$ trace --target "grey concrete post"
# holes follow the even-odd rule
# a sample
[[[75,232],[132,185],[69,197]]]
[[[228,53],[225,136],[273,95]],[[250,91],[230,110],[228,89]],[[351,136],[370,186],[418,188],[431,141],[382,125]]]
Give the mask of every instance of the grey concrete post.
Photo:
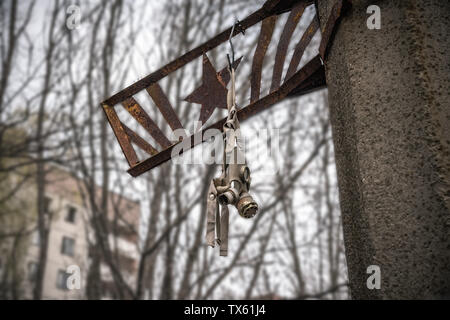
[[[328,55],[326,76],[329,90],[331,120],[333,131],[348,270],[352,297],[358,299],[450,298],[450,75],[450,1],[434,0],[393,0],[389,1],[365,0],[352,0],[352,7],[342,19]],[[370,5],[378,5],[381,10],[381,30],[369,30],[366,23],[370,15],[366,11]],[[367,288],[367,268],[371,265],[378,265],[381,271],[381,286],[379,290]],[[335,0],[319,0],[318,4],[322,28]]]

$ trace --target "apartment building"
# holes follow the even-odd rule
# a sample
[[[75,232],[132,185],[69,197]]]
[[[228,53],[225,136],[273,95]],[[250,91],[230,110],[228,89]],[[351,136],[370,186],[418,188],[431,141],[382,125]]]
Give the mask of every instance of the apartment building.
[[[50,213],[51,219],[48,246],[48,253],[43,285],[43,299],[84,299],[86,295],[86,279],[91,261],[89,245],[96,242],[92,226],[91,213],[84,198],[82,182],[65,169],[58,166],[52,166],[47,175],[47,181],[45,199],[45,209]],[[110,230],[114,230],[110,236],[109,243],[121,273],[130,286],[134,287],[136,278],[138,253],[137,247],[140,216],[140,207],[139,203],[111,191],[109,199],[109,208],[107,220]],[[40,240],[36,230],[30,237],[28,248],[24,261],[25,275],[25,297],[31,298],[36,274]],[[115,288],[109,268],[103,260],[100,267],[102,298],[107,299],[116,299]],[[99,197],[102,190],[97,187],[96,191]]]

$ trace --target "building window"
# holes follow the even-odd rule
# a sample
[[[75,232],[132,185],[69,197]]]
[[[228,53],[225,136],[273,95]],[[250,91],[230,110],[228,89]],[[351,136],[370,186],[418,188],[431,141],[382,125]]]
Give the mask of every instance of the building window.
[[[72,238],[67,237],[63,237],[62,245],[61,249],[61,253],[69,256],[73,256],[74,254],[74,248],[75,240]]]
[[[66,215],[65,220],[66,221],[70,223],[75,223],[76,211],[77,211],[76,208],[72,207],[73,206],[68,206]]]
[[[66,272],[63,270],[58,270],[57,278],[57,282],[56,285],[58,289],[64,290],[68,290],[67,285],[67,281],[70,274]]]
[[[34,282],[36,279],[37,274],[37,270],[38,264],[35,262],[29,262],[28,267],[28,279],[30,282]]]

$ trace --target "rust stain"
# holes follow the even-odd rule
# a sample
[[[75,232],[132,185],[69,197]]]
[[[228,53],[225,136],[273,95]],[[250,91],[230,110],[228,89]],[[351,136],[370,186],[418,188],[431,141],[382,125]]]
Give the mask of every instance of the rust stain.
[[[302,58],[306,48],[309,44],[314,35],[317,31],[319,27],[319,22],[316,14],[312,21],[303,35],[301,39],[296,46],[290,63],[284,80],[286,81],[288,79],[295,73]]]
[[[125,124],[121,122],[121,124],[131,141],[150,155],[154,155],[158,153],[158,150],[157,150],[151,145],[142,138],[136,133],[125,125]]]
[[[265,55],[272,38],[274,28],[277,20],[277,16],[273,16],[267,18],[263,20],[259,37],[252,64],[251,81],[251,96],[250,101],[253,102],[259,99],[260,95],[261,80],[262,68]]]
[[[201,109],[199,119],[203,125],[208,120],[216,108],[227,108],[227,93],[226,84],[219,73],[214,68],[206,54],[203,54],[203,62],[202,85],[196,89],[189,95],[184,100],[192,103],[201,104]]]
[[[137,158],[135,151],[130,142],[129,138],[121,124],[121,123],[113,107],[103,104],[102,106],[106,116],[112,128],[114,133],[125,156],[130,166],[134,166],[139,162]]]
[[[151,97],[165,119],[171,128],[172,130],[183,129],[183,127],[178,117],[168,99],[159,84],[156,83],[151,85],[146,89],[148,93]]]
[[[140,123],[155,140],[159,144],[164,148],[168,148],[171,144],[164,134],[150,117],[135,100],[135,99],[131,97],[122,102],[122,104],[127,111]]]
[[[283,68],[286,56],[289,43],[293,33],[307,5],[303,2],[300,2],[294,7],[290,13],[287,21],[285,25],[279,42],[277,48],[271,86],[270,88],[270,92],[274,91],[280,86]]]

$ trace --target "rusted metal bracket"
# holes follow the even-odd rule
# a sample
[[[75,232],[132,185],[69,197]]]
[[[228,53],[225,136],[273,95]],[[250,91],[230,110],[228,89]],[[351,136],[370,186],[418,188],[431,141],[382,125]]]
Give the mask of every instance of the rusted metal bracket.
[[[333,39],[339,24],[341,18],[343,13],[351,7],[351,2],[348,0],[336,0],[331,10],[331,12],[321,31],[322,35],[322,39],[319,48],[319,52],[323,62],[326,64],[326,58]],[[315,5],[317,11],[317,1]]]
[[[284,98],[291,96],[299,96],[310,92],[314,90],[325,86],[324,68],[318,55],[288,80],[277,90],[268,95],[263,98],[251,103],[237,112],[238,118],[240,122],[244,121],[269,108]],[[176,145],[173,145],[150,158],[131,167],[128,171],[129,174],[135,177],[158,166],[163,163],[171,159],[172,148]],[[202,139],[195,139],[196,134],[189,136],[191,148],[203,142],[204,132],[210,129],[216,129],[221,130],[227,118],[225,118],[203,129],[201,135]],[[184,150],[180,150],[180,154]]]
[[[207,56],[207,52],[228,40],[241,32],[245,31],[258,23],[262,22],[258,41],[252,61],[250,103],[239,110],[237,114],[239,121],[243,121],[270,107],[285,98],[297,96],[325,87],[324,67],[319,54],[299,70],[297,70],[306,48],[319,28],[319,23],[316,15],[296,45],[284,80],[282,76],[289,44],[293,33],[306,7],[313,4],[314,0],[267,0],[261,8],[241,21],[236,28],[231,27],[199,46],[193,49],[159,69],[102,102],[103,109],[130,167],[128,171],[134,178],[170,159],[173,148],[178,142],[170,141],[155,122],[133,96],[145,89],[153,101],[162,117],[173,131],[184,128],[182,122],[178,117],[168,98],[157,82],[197,58],[203,57],[203,84],[186,97],[188,102],[202,104],[198,119],[204,124],[217,107],[226,107],[226,86],[229,80],[229,75],[226,68],[217,72]],[[277,21],[277,15],[289,11],[289,15],[276,48],[275,64],[272,73],[272,81],[269,94],[261,98],[261,77],[264,59]],[[154,141],[154,145],[142,138],[119,119],[115,109],[120,104],[148,133]],[[202,138],[205,131],[213,128],[221,130],[226,118],[202,129]],[[145,151],[150,157],[143,160],[139,160],[133,145]],[[190,139],[189,143],[191,148],[204,141],[197,141],[193,135],[189,137],[183,136],[182,140]],[[321,47],[325,55],[331,35],[324,35],[328,40],[322,40]],[[339,16],[341,8],[336,8],[337,19],[333,16],[328,29],[332,29]],[[234,62],[234,69],[240,64],[240,58]]]

